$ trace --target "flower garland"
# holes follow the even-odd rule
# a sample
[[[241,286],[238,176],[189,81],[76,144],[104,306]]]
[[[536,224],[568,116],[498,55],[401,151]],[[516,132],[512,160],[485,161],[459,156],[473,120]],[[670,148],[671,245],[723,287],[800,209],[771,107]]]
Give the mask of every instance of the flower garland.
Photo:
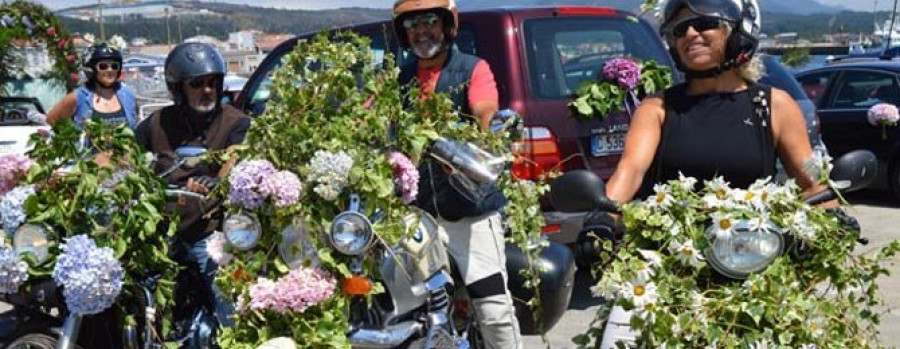
[[[867,118],[870,124],[874,126],[881,126],[882,130],[882,138],[887,140],[887,132],[886,130],[887,126],[895,127],[900,119],[900,113],[895,105],[887,103],[879,103],[871,106],[867,113]]]
[[[650,94],[666,88],[672,84],[672,79],[669,69],[651,60],[638,63],[629,58],[614,58],[604,64],[601,71],[601,79],[595,82],[589,81],[583,82],[576,92],[576,98],[568,104],[576,117],[586,120],[597,118],[604,119],[609,113],[625,109],[629,115],[633,114],[640,102],[637,97],[639,92]]]
[[[28,170],[34,163],[31,159],[26,156],[17,154],[9,154],[0,156],[0,198],[17,186],[19,182],[23,179]]]
[[[900,250],[900,243],[893,242],[871,257],[852,255],[858,233],[847,229],[823,209],[806,205],[801,198],[801,190],[792,180],[780,186],[767,179],[757,181],[746,189],[732,188],[721,177],[705,182],[699,192],[694,190],[696,179],[683,177],[654,187],[655,194],[645,200],[624,205],[622,211],[628,231],[612,262],[602,272],[601,280],[591,289],[595,296],[607,299],[587,334],[575,338],[576,343],[586,347],[593,340],[600,340],[612,307],[617,305],[632,311],[631,326],[638,334],[638,345],[649,347],[740,347],[747,343],[769,343],[771,347],[835,346],[844,347],[866,347],[876,340],[879,314],[871,307],[879,302],[875,279],[885,271],[881,264]],[[775,254],[765,268],[741,281],[727,279],[713,266],[731,254],[718,254],[715,249],[741,244],[746,248],[775,251],[777,244],[771,239],[784,239],[784,254]],[[798,251],[803,251],[802,257],[794,257]]]
[[[13,64],[14,56],[8,50],[12,48],[11,44],[17,40],[27,40],[39,47],[45,46],[53,62],[53,69],[48,76],[63,83],[68,91],[76,88],[79,81],[79,64],[74,43],[67,31],[63,29],[58,19],[50,10],[43,6],[26,0],[15,0],[7,4],[0,5],[0,58],[2,62],[0,66],[0,84],[16,73],[10,69],[18,65]]]
[[[122,288],[124,275],[124,271],[113,250],[107,247],[98,247],[94,240],[84,235],[77,235],[67,239],[66,243],[60,244],[60,250],[64,251],[58,256],[52,276],[57,283],[63,286],[63,292],[67,306],[69,310],[80,315],[89,315],[98,313],[110,307],[116,300]]]

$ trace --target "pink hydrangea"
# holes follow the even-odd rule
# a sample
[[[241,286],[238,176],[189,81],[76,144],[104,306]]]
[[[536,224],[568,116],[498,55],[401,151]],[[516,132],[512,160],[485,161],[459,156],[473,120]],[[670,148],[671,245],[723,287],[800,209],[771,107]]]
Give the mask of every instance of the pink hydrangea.
[[[318,304],[328,299],[335,293],[336,281],[330,274],[320,269],[314,268],[298,268],[292,270],[276,282],[266,278],[259,278],[256,284],[250,286],[250,294],[249,309],[254,310],[270,310],[281,314],[294,313],[301,313],[310,307]]]
[[[34,163],[31,159],[25,156],[17,154],[8,154],[0,156],[0,196],[2,196],[17,186],[19,182],[24,177],[28,170]]]
[[[623,58],[617,58],[609,60],[605,63],[602,69],[602,73],[604,78],[611,81],[615,81],[619,86],[627,90],[634,90],[640,82],[641,72],[640,66],[635,62],[629,59]]]
[[[417,169],[407,156],[399,152],[392,152],[389,158],[389,162],[393,167],[393,171],[395,188],[398,188],[404,203],[409,204],[414,201],[418,193],[419,174]]]
[[[265,199],[264,195],[259,192],[259,187],[263,179],[271,176],[277,172],[274,167],[268,160],[245,160],[236,165],[229,176],[230,190],[229,197],[231,202],[252,210],[260,207]]]
[[[208,238],[206,248],[207,252],[210,257],[217,265],[222,266],[226,264],[232,260],[233,255],[226,250],[227,242],[225,235],[221,232],[216,231]]]
[[[302,188],[302,184],[298,176],[289,171],[280,171],[263,179],[259,186],[259,191],[264,195],[272,198],[277,207],[285,207],[299,203]]]
[[[895,105],[887,103],[879,103],[869,108],[867,115],[868,120],[873,126],[886,125],[895,125],[900,119],[900,113]]]

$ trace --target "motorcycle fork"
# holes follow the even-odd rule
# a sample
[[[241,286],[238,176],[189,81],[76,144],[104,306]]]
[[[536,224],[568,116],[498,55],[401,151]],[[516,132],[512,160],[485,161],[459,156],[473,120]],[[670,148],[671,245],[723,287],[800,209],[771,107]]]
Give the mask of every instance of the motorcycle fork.
[[[74,313],[70,313],[65,320],[61,331],[59,340],[57,343],[56,349],[73,349],[76,343],[82,320],[82,316]]]

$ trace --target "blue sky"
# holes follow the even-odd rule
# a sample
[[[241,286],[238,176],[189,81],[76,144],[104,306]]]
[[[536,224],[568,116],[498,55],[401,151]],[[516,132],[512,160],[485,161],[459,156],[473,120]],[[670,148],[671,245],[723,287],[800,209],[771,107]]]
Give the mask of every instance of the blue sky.
[[[217,0],[223,2],[245,4],[253,4],[257,6],[262,6],[283,8],[306,9],[319,9],[345,7],[373,7],[388,8],[393,4],[393,0],[344,0],[334,1],[312,0]],[[861,11],[871,11],[876,3],[879,10],[889,10],[894,2],[890,0],[815,0],[821,3],[830,5],[834,5]],[[36,0],[52,9],[57,9],[65,7],[78,6],[97,3],[97,0]],[[458,2],[473,1],[478,0],[458,0]],[[110,0],[101,0],[105,3],[110,3]]]

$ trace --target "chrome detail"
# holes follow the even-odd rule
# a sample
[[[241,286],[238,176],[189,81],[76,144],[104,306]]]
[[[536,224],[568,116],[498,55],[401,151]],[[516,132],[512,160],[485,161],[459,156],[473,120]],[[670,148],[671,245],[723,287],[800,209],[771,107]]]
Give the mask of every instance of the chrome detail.
[[[77,341],[78,336],[82,320],[82,316],[71,312],[65,319],[56,348],[57,349],[70,349],[74,348]]]
[[[392,348],[397,347],[409,339],[414,335],[423,331],[423,325],[415,321],[408,321],[388,326],[384,330],[362,329],[356,329],[347,335],[353,348],[362,349],[369,349]]]

